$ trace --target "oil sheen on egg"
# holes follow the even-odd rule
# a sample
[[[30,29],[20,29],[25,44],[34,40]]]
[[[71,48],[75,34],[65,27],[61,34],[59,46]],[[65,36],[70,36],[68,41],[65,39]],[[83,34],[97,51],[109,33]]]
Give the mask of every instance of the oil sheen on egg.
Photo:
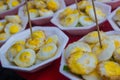
[[[81,15],[79,18],[79,21],[82,26],[88,26],[94,24],[94,23],[90,17],[85,15]]]
[[[40,60],[46,60],[53,57],[54,56],[55,56],[57,49],[57,47],[55,43],[48,43],[50,44],[43,45],[40,49],[37,54],[37,58]]]
[[[18,53],[14,59],[15,64],[20,67],[27,67],[32,66],[35,62],[36,58],[35,51],[31,49],[26,49],[22,50],[22,51]]]
[[[106,39],[101,42],[102,44],[102,49],[100,46],[99,42],[94,46],[92,50],[93,52],[97,57],[99,61],[102,61],[109,60],[112,56],[115,49],[115,46],[113,41],[109,39]],[[106,56],[106,54],[107,54],[107,55]]]
[[[64,19],[60,20],[60,24],[64,26],[65,27],[69,27],[67,28],[71,27],[75,27],[77,25],[78,21],[78,15],[74,14],[69,14],[71,15],[67,15]]]
[[[42,9],[39,10],[39,12],[40,16],[45,17],[51,16],[55,13],[51,10],[50,10],[42,8]]]
[[[88,74],[93,71],[96,67],[98,62],[97,63],[97,59],[96,56],[92,53],[82,52],[82,54],[79,50],[78,52],[76,52],[70,55],[71,56],[67,59],[68,67],[70,68],[71,72],[76,74],[83,75]]]
[[[67,59],[69,56],[75,52],[80,51],[87,52],[91,52],[91,50],[90,46],[86,43],[78,41],[79,42],[76,42],[69,44],[65,50],[65,58]]]
[[[99,71],[100,75],[106,77],[104,80],[119,80],[120,78],[120,65],[118,63],[111,61],[104,61],[106,62],[101,62],[98,66],[98,71],[99,69],[98,73]]]
[[[53,36],[49,36],[45,41],[45,44],[54,43],[57,45],[58,41],[58,36],[56,35],[51,35]]]
[[[16,23],[8,23],[5,28],[5,32],[10,34],[11,35],[15,34],[21,31],[22,26]]]

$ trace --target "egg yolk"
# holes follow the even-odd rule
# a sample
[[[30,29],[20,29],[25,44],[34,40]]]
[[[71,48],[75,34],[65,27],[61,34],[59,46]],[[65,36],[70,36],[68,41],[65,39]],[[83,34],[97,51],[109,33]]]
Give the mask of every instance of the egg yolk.
[[[90,6],[87,6],[85,11],[87,12],[85,13],[89,13],[89,12],[93,7],[89,5]]]
[[[16,0],[12,2],[12,6],[15,7],[19,5],[19,1]]]
[[[49,52],[53,50],[53,46],[47,46],[43,48],[44,53],[45,52]]]
[[[45,33],[42,31],[34,31],[32,35],[33,35],[34,38],[39,38],[44,39],[45,37]]]
[[[62,12],[66,15],[68,15],[73,13],[73,10],[72,9],[68,7],[69,8],[67,8]]]
[[[64,23],[65,21],[65,25],[68,26],[74,23],[75,19],[75,16],[72,16],[70,15],[66,17]]]
[[[37,13],[37,10],[35,9],[29,9],[29,12],[32,13]]]
[[[116,48],[120,47],[120,41],[116,40],[114,40],[114,43]]]
[[[114,62],[110,61],[109,62],[105,62],[104,67],[108,76],[116,76],[120,75],[120,66]]]
[[[19,58],[21,62],[29,62],[32,56],[29,52],[23,52],[20,56]]]
[[[23,49],[23,46],[18,44],[16,44],[11,47],[15,50],[16,50],[17,54],[18,53]]]
[[[58,10],[59,6],[58,7],[58,3],[53,0],[49,0],[49,2],[47,2],[47,5],[48,9],[53,10],[51,11],[55,11]]]
[[[96,31],[94,32],[93,32],[90,34],[92,38],[93,37],[97,38],[98,37],[98,33]]]
[[[81,58],[82,54],[82,53],[78,51],[79,52],[76,52],[70,55],[70,57],[68,59],[68,65],[70,69],[73,73],[80,74],[85,74],[86,72],[86,71],[82,64],[79,63],[79,59]]]
[[[92,21],[89,17],[87,17],[85,18],[83,19],[88,22]]]
[[[120,53],[120,48],[117,48],[116,51],[119,55]]]
[[[78,47],[73,48],[70,52],[70,53],[74,53],[79,51],[82,52],[80,51],[85,51],[85,49]]]
[[[28,41],[28,44],[36,46],[40,43],[40,40],[37,38],[32,38],[31,40],[31,37]]]
[[[53,42],[53,38],[48,38],[45,43],[47,44]]]
[[[25,41],[23,40],[19,40],[21,41],[18,41],[14,44],[25,45]]]
[[[48,12],[48,10],[43,8],[40,10],[43,12]]]
[[[103,12],[99,9],[97,9],[96,12],[96,14],[100,16],[105,17],[105,13],[104,15]]]
[[[0,27],[3,27],[3,23],[1,21],[0,23]]]
[[[11,26],[10,27],[10,32],[11,34],[15,34],[15,33],[19,32],[19,27],[17,25],[13,25]]]
[[[116,15],[120,15],[120,9],[116,11]]]

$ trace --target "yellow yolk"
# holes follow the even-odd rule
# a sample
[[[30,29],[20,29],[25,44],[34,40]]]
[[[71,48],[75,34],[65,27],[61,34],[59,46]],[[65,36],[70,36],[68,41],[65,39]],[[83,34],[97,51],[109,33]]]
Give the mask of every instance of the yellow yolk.
[[[53,38],[48,38],[45,43],[47,44],[53,42]]]
[[[40,42],[41,41],[37,38],[32,38],[34,39],[29,39],[28,42],[30,45],[38,45]]]
[[[65,18],[65,22],[64,20],[66,26],[68,26],[74,23],[75,19],[75,16],[69,15]]]
[[[80,52],[85,51],[85,49],[77,47],[76,47],[72,49],[70,53],[74,53],[80,51]]]
[[[16,44],[11,47],[16,50],[18,54],[22,49],[23,51],[23,46],[18,44]]]
[[[37,10],[35,9],[29,9],[29,12],[32,13],[37,13]]]
[[[89,6],[86,7],[86,13],[90,13],[89,12],[93,7],[89,5]]]
[[[105,44],[102,44],[102,48],[101,49],[100,45],[96,46],[97,50],[96,48],[96,51],[93,52],[97,55],[99,55],[101,52],[102,54],[102,50],[103,51],[109,46]]]
[[[11,34],[15,34],[15,33],[19,32],[19,27],[17,25],[13,25],[11,26],[10,27],[10,32]]]
[[[120,9],[116,11],[116,15],[120,15]]]
[[[96,12],[96,14],[101,16],[105,16],[105,14],[103,14],[103,12],[99,9],[97,9]]]
[[[92,37],[96,37],[97,38],[98,37],[98,33],[97,32],[93,32],[90,34]]]
[[[70,58],[68,58],[68,65],[71,71],[77,74],[85,74],[86,73],[85,69],[82,65],[82,63],[81,65],[78,61],[80,57],[81,59],[82,53],[78,51],[79,52],[76,52],[70,55]]]
[[[92,21],[88,16],[87,18],[86,16],[85,21],[89,22]]]
[[[53,46],[47,46],[43,48],[44,53],[45,52],[49,52],[53,50]]]
[[[58,3],[53,0],[51,0],[47,3],[48,9],[49,9],[53,11],[54,11],[58,10],[59,6]]]
[[[48,12],[48,10],[43,8],[39,10],[43,11],[41,12]]]
[[[110,61],[106,62],[105,62],[104,66],[107,74],[109,76],[118,76],[119,75],[120,77],[120,66],[114,62]]]
[[[42,31],[34,31],[32,35],[33,35],[34,38],[45,38],[45,33]]]
[[[6,40],[6,33],[0,33],[0,40]]]
[[[78,14],[79,13],[78,10],[74,9],[76,10],[73,10],[73,14]]]
[[[12,6],[15,7],[19,5],[19,1],[16,0],[12,2]]]
[[[23,40],[19,40],[21,41],[17,41],[15,44],[25,45],[25,41]]]
[[[0,27],[4,26],[3,25],[2,21],[1,23],[0,21]]]
[[[120,47],[120,41],[116,40],[114,40],[114,43],[116,48]]]
[[[66,15],[68,15],[73,13],[73,10],[72,9],[68,7],[69,8],[67,8],[62,12]]]
[[[19,58],[21,62],[29,62],[31,57],[33,56],[28,52],[23,52],[20,56]]]

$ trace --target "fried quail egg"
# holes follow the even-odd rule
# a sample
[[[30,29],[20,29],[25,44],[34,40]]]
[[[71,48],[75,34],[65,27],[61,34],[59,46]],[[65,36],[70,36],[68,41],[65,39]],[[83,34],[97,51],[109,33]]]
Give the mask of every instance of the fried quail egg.
[[[57,11],[59,9],[60,5],[58,0],[48,0],[47,3],[47,8],[53,11]]]
[[[91,19],[95,21],[95,18],[93,9],[92,4],[91,6],[87,6],[85,12],[86,10],[86,12],[90,17]],[[101,9],[97,8],[96,9],[96,15],[98,20],[103,20],[106,16],[102,11]]]
[[[120,78],[120,65],[118,63],[111,61],[103,61],[105,62],[101,62],[98,66],[98,71],[104,80],[119,80]]]
[[[46,37],[46,35],[44,31],[40,30],[35,30],[37,31],[33,31],[32,36],[34,38],[39,38],[39,39],[44,41]]]
[[[81,76],[86,80],[102,80],[101,77],[96,69],[94,71],[88,74],[84,75]]]
[[[10,9],[19,5],[21,3],[17,0],[10,0],[7,2],[9,9],[10,7]]]
[[[3,22],[0,22],[0,31],[1,33],[4,29],[4,25]]]
[[[9,34],[2,32],[4,33],[0,33],[0,41],[4,41],[8,39],[10,36]]]
[[[32,49],[36,51],[40,49],[40,47],[44,44],[43,40],[41,40],[38,38],[31,38],[33,39],[29,38],[26,40],[26,45],[25,43],[26,48],[28,48]]]
[[[118,9],[115,14],[113,18],[115,21],[120,21],[120,9]]]
[[[83,75],[88,74],[93,71],[96,67],[98,62],[97,63],[97,59],[96,56],[92,53],[90,53],[78,51],[79,52],[76,52],[70,55],[71,56],[67,59],[68,67],[69,67],[71,72],[76,74],[80,74]]]
[[[59,18],[60,20],[63,19],[68,15],[72,14],[73,13],[73,9],[69,7],[65,8],[65,10],[59,14]]]
[[[109,38],[114,41],[115,48],[119,48],[120,46],[120,36],[116,35],[110,35]]]
[[[85,15],[81,15],[79,18],[79,21],[82,26],[88,26],[94,24],[94,23],[90,17]]]
[[[32,66],[35,62],[36,57],[35,52],[34,50],[30,49],[25,49],[23,50],[17,54],[15,58],[14,57],[14,62],[17,66],[22,67],[27,67]]]
[[[115,61],[119,63],[120,63],[120,47],[118,48],[114,51],[114,52],[113,56]]]
[[[75,27],[77,25],[78,21],[78,15],[74,14],[69,14],[71,15],[67,15],[63,20],[60,20],[60,24],[64,26],[65,27]]]
[[[82,2],[81,0],[78,4],[78,8],[81,10],[83,10],[89,5],[91,4],[87,1],[85,0],[84,0]]]
[[[58,42],[58,36],[56,35],[51,35],[53,36],[49,36],[45,41],[45,44],[53,43],[57,44]]]
[[[87,52],[91,52],[91,49],[89,45],[83,42],[77,41],[79,42],[76,42],[69,44],[65,50],[65,57],[66,59],[72,54],[75,52],[80,51]]]
[[[13,62],[13,60],[18,53],[24,49],[25,49],[25,45],[24,47],[25,43],[25,41],[22,40],[22,41],[17,42],[11,46],[8,50],[6,54],[7,59],[11,62]]]
[[[6,17],[5,15],[5,20],[8,22],[12,23],[16,23],[20,24],[22,22],[19,16],[17,15],[7,15]]]
[[[57,49],[57,47],[55,43],[50,43],[42,46],[37,54],[37,58],[40,60],[46,60],[53,57],[54,56],[55,56]]]
[[[29,9],[30,18],[33,18],[31,19],[38,17],[39,15],[39,13],[37,9]],[[25,15],[27,15],[27,12],[25,12]]]
[[[83,40],[88,43],[93,44],[99,42],[98,33],[97,31],[94,31],[89,33],[85,36],[84,36]],[[100,34],[101,40],[103,40],[107,37],[105,33],[101,31],[100,30]]]
[[[102,61],[109,60],[112,56],[115,49],[115,46],[113,41],[109,39],[106,39],[101,42],[102,44],[102,48],[100,47],[100,43],[99,42],[93,47],[92,51],[97,57],[99,61]]]
[[[52,16],[54,13],[52,10],[44,9],[43,8],[39,10],[39,11],[40,16],[49,17],[47,16]]]
[[[35,6],[37,9],[46,8],[47,6],[45,2],[41,0],[39,1],[34,1]]]
[[[7,25],[6,23],[5,29],[4,29],[6,33],[9,33],[11,35],[15,34],[21,31],[22,26],[16,23],[8,23]]]

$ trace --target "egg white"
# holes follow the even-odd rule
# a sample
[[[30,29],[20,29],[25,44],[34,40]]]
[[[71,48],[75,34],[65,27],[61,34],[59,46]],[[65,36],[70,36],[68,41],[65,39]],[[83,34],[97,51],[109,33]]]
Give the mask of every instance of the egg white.
[[[39,13],[41,17],[46,17],[51,16],[55,13],[51,10],[43,9],[45,10],[42,9],[38,11],[40,12]]]
[[[46,38],[48,39],[45,40],[45,44],[53,43],[57,44],[58,42],[58,36],[57,35],[53,35]]]

